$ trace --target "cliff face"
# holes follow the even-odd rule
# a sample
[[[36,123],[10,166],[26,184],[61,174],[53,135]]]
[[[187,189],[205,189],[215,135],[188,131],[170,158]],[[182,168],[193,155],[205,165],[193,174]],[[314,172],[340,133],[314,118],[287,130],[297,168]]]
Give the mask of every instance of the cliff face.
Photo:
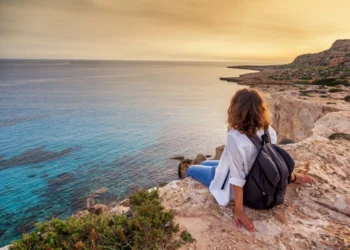
[[[350,95],[350,88],[346,87],[337,87],[337,92],[332,93],[334,88],[330,87],[324,87],[321,89],[317,86],[296,86],[284,86],[283,89],[277,86],[266,85],[257,87],[265,93],[265,98],[269,105],[272,115],[272,126],[277,132],[279,141],[286,139],[290,139],[294,141],[301,141],[311,136],[321,136],[326,138],[333,133],[337,133],[342,132],[347,133],[345,127],[349,127],[350,121],[344,118],[339,111],[350,112],[350,105],[344,101],[345,96]],[[320,119],[326,116],[334,123],[327,123],[327,129],[325,126],[325,119]]]
[[[347,67],[350,66],[350,39],[345,39],[341,40],[338,40],[334,42],[330,49],[324,51],[319,53],[311,54],[307,54],[301,55],[296,58],[293,63],[308,66],[331,66],[329,67],[343,66]]]

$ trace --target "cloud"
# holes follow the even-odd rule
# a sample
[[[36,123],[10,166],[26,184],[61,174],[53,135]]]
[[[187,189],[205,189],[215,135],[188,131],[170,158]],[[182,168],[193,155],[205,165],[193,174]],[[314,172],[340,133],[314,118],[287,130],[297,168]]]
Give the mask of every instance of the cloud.
[[[0,57],[33,58],[129,59],[178,60],[210,60],[210,54],[213,59],[234,60],[241,57],[290,60],[298,54],[326,49],[335,39],[350,37],[350,31],[347,26],[350,21],[348,13],[350,2],[341,0],[330,1],[302,1],[258,0],[254,1],[242,0],[181,0],[177,1],[155,0],[126,1],[120,0],[79,0],[75,1],[61,0],[46,1],[40,0],[27,1],[21,0],[0,1]]]

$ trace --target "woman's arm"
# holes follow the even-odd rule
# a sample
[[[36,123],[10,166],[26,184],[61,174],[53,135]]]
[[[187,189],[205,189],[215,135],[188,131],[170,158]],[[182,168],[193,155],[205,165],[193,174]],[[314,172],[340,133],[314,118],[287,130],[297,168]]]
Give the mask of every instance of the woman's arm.
[[[253,232],[255,231],[254,225],[251,221],[246,215],[244,211],[243,204],[243,187],[232,185],[234,190],[235,201],[234,214],[234,219],[238,227],[242,227],[241,226],[242,223],[246,228],[248,231]]]

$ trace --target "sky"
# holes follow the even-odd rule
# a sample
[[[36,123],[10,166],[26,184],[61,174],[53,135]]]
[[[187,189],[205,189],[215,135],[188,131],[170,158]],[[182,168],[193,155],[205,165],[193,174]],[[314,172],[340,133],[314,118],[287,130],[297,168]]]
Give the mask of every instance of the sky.
[[[196,0],[0,0],[0,58],[47,59],[97,59],[120,60],[157,60],[202,61],[259,62],[290,62],[299,54],[312,53],[328,49],[336,39],[350,38],[350,0],[344,0]]]

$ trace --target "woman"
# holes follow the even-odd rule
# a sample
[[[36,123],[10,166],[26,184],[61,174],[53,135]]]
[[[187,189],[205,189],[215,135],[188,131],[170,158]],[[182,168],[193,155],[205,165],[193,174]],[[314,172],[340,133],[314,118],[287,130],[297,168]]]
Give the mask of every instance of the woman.
[[[227,135],[227,142],[221,157],[219,161],[205,161],[198,165],[191,166],[186,174],[196,179],[209,187],[210,191],[220,205],[226,206],[230,200],[235,199],[234,216],[234,220],[239,228],[242,224],[251,232],[255,231],[254,225],[246,215],[243,208],[243,189],[248,174],[258,153],[258,150],[247,136],[257,135],[260,139],[266,130],[269,134],[271,139],[271,143],[276,144],[277,140],[277,136],[275,131],[270,125],[270,114],[266,104],[261,94],[256,89],[240,89],[232,98],[228,112],[228,119],[229,131]],[[312,177],[296,173],[291,175],[291,181],[297,183],[312,183],[315,181]],[[230,172],[228,182],[231,184],[223,186],[226,181],[228,171]]]

